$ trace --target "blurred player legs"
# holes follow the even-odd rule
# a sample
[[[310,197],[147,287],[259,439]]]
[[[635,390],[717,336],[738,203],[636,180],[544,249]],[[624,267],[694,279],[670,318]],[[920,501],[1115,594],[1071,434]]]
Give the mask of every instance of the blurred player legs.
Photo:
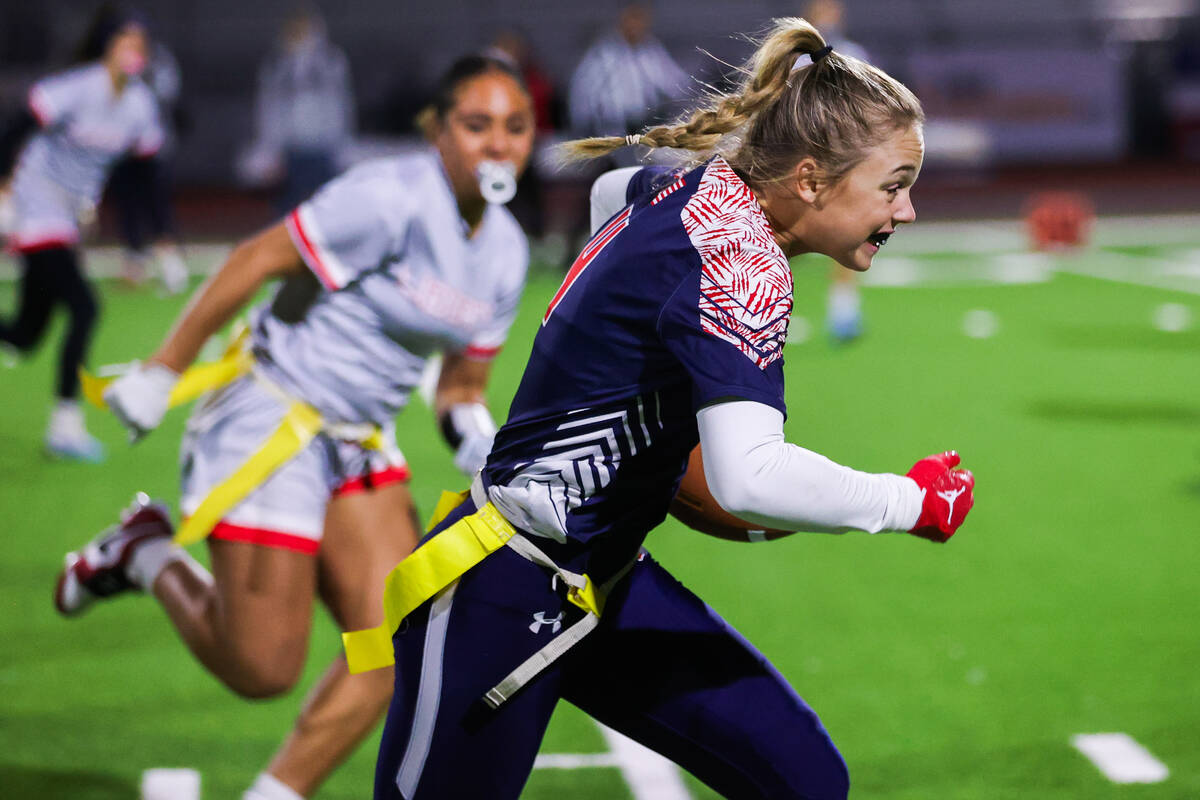
[[[188,283],[188,272],[176,241],[175,225],[171,206],[169,170],[164,162],[153,166],[148,159],[128,158],[116,165],[108,186],[117,209],[119,229],[126,249],[122,256],[122,275],[127,282],[140,285],[146,278],[146,265],[152,259],[147,247],[148,241],[154,242],[152,254],[154,265],[164,288],[171,295],[186,290]]]
[[[416,511],[405,483],[392,483],[378,489],[336,496],[328,505],[322,547],[317,556],[244,542],[210,539],[212,575],[171,541],[165,510],[140,496],[119,526],[97,537],[87,548],[69,555],[56,592],[56,604],[62,613],[76,615],[97,599],[131,589],[152,590],[193,655],[234,692],[248,698],[268,698],[290,690],[299,678],[306,657],[314,594],[318,594],[341,629],[357,629],[381,623],[385,574],[415,546],[418,528]],[[349,676],[343,655],[337,657],[309,695],[293,730],[245,797],[249,800],[304,797],[315,789],[378,723],[391,699],[392,681],[388,672]]]
[[[61,303],[70,313],[68,327],[59,356],[56,399],[50,417],[45,439],[46,448],[52,455],[93,462],[103,460],[104,447],[87,432],[78,398],[79,390],[78,367],[84,360],[99,311],[99,306],[94,292],[80,270],[75,251],[60,246],[22,255],[24,276],[21,282],[17,315],[12,321],[0,320],[0,340],[17,352],[28,353],[40,342],[54,308]]]
[[[835,343],[847,343],[861,336],[863,332],[861,301],[857,277],[855,273],[836,264],[831,265],[830,285],[828,293],[826,326]]]

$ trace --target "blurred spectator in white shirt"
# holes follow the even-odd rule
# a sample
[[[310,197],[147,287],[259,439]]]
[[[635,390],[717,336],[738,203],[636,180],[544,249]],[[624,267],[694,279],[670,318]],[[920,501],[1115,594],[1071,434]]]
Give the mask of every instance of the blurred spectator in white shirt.
[[[575,136],[603,136],[636,133],[649,124],[657,121],[664,106],[680,99],[687,86],[688,77],[651,32],[652,16],[649,7],[641,3],[631,3],[621,10],[616,30],[602,37],[586,51],[570,82],[568,102],[571,131]],[[627,158],[637,156],[634,147],[621,151]]]
[[[349,66],[344,52],[328,40],[324,21],[313,6],[301,6],[283,25],[278,48],[267,57],[259,71],[256,104],[256,141],[239,165],[240,176],[249,183],[280,183],[278,209],[283,212],[296,206],[341,170],[340,160],[355,131],[355,108]]]

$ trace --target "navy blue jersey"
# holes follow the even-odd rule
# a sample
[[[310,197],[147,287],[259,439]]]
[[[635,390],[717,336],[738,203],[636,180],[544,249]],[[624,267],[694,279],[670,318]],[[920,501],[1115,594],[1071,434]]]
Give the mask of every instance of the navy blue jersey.
[[[792,305],[792,280],[788,264],[754,195],[719,156],[686,174],[666,177],[644,171],[630,181],[637,196],[592,237],[549,304],[506,424],[500,430],[482,476],[490,498],[517,527],[562,543],[551,554],[601,579],[632,558],[647,533],[663,520],[698,436],[695,411],[714,400],[736,397],[764,403],[785,412],[782,352]]]

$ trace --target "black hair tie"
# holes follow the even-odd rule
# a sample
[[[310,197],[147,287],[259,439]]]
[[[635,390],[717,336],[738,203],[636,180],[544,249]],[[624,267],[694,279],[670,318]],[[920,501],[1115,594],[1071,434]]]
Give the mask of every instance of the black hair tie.
[[[831,45],[827,45],[819,50],[809,54],[813,64],[817,63],[832,52],[833,48]]]

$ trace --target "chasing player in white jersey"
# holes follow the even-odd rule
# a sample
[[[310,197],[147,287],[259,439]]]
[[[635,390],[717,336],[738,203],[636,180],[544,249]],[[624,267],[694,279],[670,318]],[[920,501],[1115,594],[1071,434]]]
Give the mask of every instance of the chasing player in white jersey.
[[[7,246],[20,254],[23,268],[18,312],[13,320],[0,320],[0,342],[26,353],[40,342],[55,306],[61,302],[69,312],[68,328],[60,350],[57,377],[57,399],[45,438],[46,448],[55,456],[96,462],[103,458],[103,446],[87,432],[79,402],[78,368],[84,361],[99,311],[95,293],[80,269],[78,248],[81,223],[92,217],[110,168],[124,154],[150,159],[164,140],[153,94],[139,78],[147,60],[146,26],[138,15],[106,8],[95,19],[79,56],[88,63],[38,81],[29,92],[27,110],[6,129],[0,149],[0,201],[11,206],[12,217]]]
[[[208,397],[192,415],[183,444],[183,522],[175,543],[165,509],[141,499],[117,526],[68,557],[55,592],[61,613],[76,615],[98,598],[129,589],[153,592],[192,653],[229,688],[246,697],[274,696],[295,685],[304,663],[314,597],[320,597],[343,630],[379,624],[384,574],[414,547],[419,535],[403,457],[393,443],[392,420],[417,385],[427,358],[439,351],[445,356],[436,399],[438,419],[464,473],[476,473],[489,452],[496,427],[482,399],[491,364],[515,315],[527,267],[527,242],[504,207],[532,151],[533,119],[530,99],[518,75],[502,61],[472,55],[453,64],[420,123],[434,146],[426,152],[368,162],[332,181],[278,224],[237,247],[220,271],[201,289],[153,357],[106,389],[106,403],[136,435],[157,427],[180,380],[202,346],[271,278],[285,279],[273,302],[255,309],[247,349],[225,359],[240,375]],[[291,734],[244,797],[260,800],[307,797],[377,723],[392,693],[390,675],[350,676],[340,656],[311,693]],[[213,573],[203,570],[177,543],[208,534]],[[279,468],[247,478],[265,458],[283,462]]]

